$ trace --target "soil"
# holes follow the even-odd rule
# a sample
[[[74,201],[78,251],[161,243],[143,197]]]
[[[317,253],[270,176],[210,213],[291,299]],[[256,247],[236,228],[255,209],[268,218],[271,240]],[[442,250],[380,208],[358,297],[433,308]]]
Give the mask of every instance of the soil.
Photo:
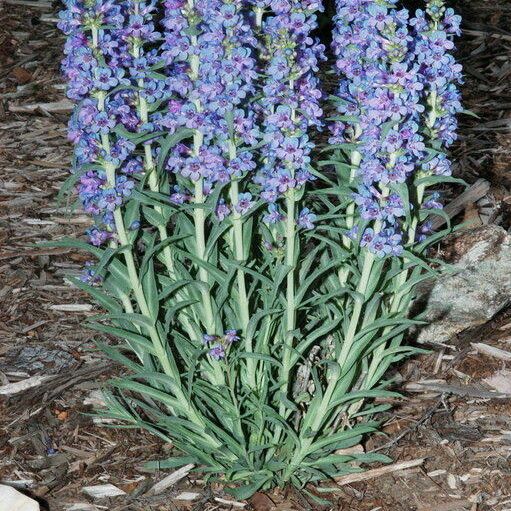
[[[64,276],[78,272],[87,258],[66,249],[35,248],[36,242],[83,234],[89,218],[56,202],[57,194],[67,175],[72,150],[66,139],[67,110],[58,68],[64,40],[55,27],[55,6],[49,1],[6,0],[0,9],[0,386],[49,372],[58,376],[11,399],[0,399],[0,480],[38,498],[44,510],[227,510],[231,509],[282,510],[424,511],[511,510],[511,400],[480,398],[476,394],[490,388],[484,380],[508,368],[509,362],[475,353],[471,343],[482,342],[504,350],[511,350],[511,312],[505,312],[479,328],[462,333],[449,344],[397,367],[403,399],[393,401],[394,411],[383,418],[383,434],[367,439],[363,449],[387,453],[397,462],[424,458],[416,467],[338,487],[335,493],[320,493],[331,503],[321,507],[304,494],[291,490],[256,495],[250,502],[232,503],[220,486],[204,486],[200,473],[192,473],[160,496],[149,497],[146,490],[168,474],[145,472],[143,462],[168,457],[169,446],[141,431],[111,429],[87,416],[103,382],[117,371],[94,348],[94,334],[83,327],[84,319],[97,312],[82,293],[71,287]],[[511,2],[504,0],[457,2],[464,19],[464,36],[457,44],[465,72],[464,99],[466,107],[479,117],[462,116],[460,138],[453,152],[457,174],[471,183],[482,177],[490,182],[490,190],[483,200],[467,205],[462,215],[478,224],[497,223],[508,229],[511,223],[511,117]],[[84,487],[111,483],[126,495],[94,501],[83,492]],[[408,392],[413,382],[426,382],[420,391]],[[438,387],[428,390],[427,382],[435,381]],[[447,190],[448,197],[456,195],[456,188]]]

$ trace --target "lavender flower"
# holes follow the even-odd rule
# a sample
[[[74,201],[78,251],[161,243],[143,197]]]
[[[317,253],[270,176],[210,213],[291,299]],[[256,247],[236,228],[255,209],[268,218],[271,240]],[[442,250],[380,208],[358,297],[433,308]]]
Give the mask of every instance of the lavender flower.
[[[95,0],[84,3],[78,0],[66,0],[66,10],[61,12],[59,26],[67,36],[63,71],[68,80],[68,96],[72,99],[79,101],[69,125],[69,138],[75,143],[76,165],[75,171],[82,174],[78,181],[77,190],[85,211],[94,217],[95,226],[88,231],[91,243],[97,246],[112,240],[114,228],[112,212],[128,199],[135,184],[128,176],[140,171],[136,164],[137,160],[131,157],[135,147],[129,140],[113,133],[114,127],[126,121],[126,130],[133,130],[136,124],[133,120],[132,95],[122,91],[112,94],[112,90],[130,84],[125,68],[129,63],[127,43],[123,39],[124,24],[128,21],[126,2],[117,4]],[[115,177],[117,167],[126,171],[124,176]],[[87,166],[94,169],[81,173],[81,168]]]
[[[414,206],[404,204],[399,196],[390,192],[391,187],[404,183],[408,186],[415,175],[439,165],[439,174],[447,175],[449,163],[443,156],[424,165],[427,138],[438,137],[447,145],[452,142],[456,124],[453,116],[459,109],[459,97],[454,91],[453,81],[459,80],[460,67],[447,52],[454,47],[448,35],[458,31],[458,19],[450,10],[448,23],[442,27],[438,21],[444,9],[428,9],[434,22],[428,22],[423,11],[417,11],[415,18],[409,19],[408,10],[395,8],[396,0],[379,3],[368,0],[337,0],[333,49],[337,58],[336,67],[342,78],[338,94],[340,99],[337,106],[342,118],[331,127],[330,143],[335,144],[354,143],[358,147],[351,158],[355,171],[354,177],[360,184],[354,199],[361,218],[372,223],[367,236],[361,235],[361,244],[379,256],[399,251],[396,244],[404,241],[401,233],[406,209]],[[427,114],[431,126],[428,134],[420,129]],[[429,5],[440,4],[439,0],[432,0]],[[418,201],[422,200],[420,191]]]
[[[209,350],[209,354],[213,359],[217,360],[217,361],[222,359],[225,358],[225,350],[224,346],[220,344],[216,344]]]
[[[314,146],[308,135],[310,128],[320,126],[321,109],[318,104],[321,94],[315,73],[318,69],[318,60],[324,59],[324,46],[310,36],[311,32],[317,27],[316,12],[322,10],[322,4],[315,0],[300,2],[292,0],[271,1],[273,13],[264,20],[262,30],[267,42],[269,57],[265,71],[266,77],[263,87],[263,97],[260,102],[265,124],[264,139],[266,143],[263,149],[264,164],[258,172],[254,180],[261,189],[261,198],[269,203],[273,203],[293,190],[302,188],[315,177],[306,169],[310,162],[310,153]],[[271,215],[265,217],[270,223],[282,219],[274,209]]]

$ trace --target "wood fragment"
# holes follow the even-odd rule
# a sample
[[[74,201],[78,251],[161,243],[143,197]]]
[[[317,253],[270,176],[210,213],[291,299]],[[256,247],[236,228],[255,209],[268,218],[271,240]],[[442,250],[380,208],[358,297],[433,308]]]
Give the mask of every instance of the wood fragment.
[[[54,304],[49,307],[51,310],[65,312],[90,312],[94,307],[90,304]]]
[[[441,383],[432,383],[424,381],[426,382],[413,382],[406,385],[405,389],[410,392],[432,392],[440,394],[453,394],[466,397],[470,397],[482,399],[493,399],[498,398],[503,399],[511,397],[511,395],[490,391],[469,386],[459,385],[452,385]]]
[[[71,507],[65,507],[66,511],[100,511],[107,508],[102,507],[104,506],[99,507],[95,505],[88,503],[76,503],[69,506]]]
[[[155,484],[147,493],[149,495],[157,495],[163,493],[167,489],[175,484],[182,479],[185,478],[194,467],[194,464],[189,464],[182,467],[174,472]]]
[[[36,387],[49,380],[55,377],[55,375],[49,376],[37,375],[18,382],[12,383],[6,385],[0,386],[0,395],[7,396],[11,396],[32,388]]]
[[[55,102],[44,103],[26,104],[21,105],[9,104],[9,111],[16,113],[26,113],[31,114],[39,112],[48,113],[69,113],[73,111],[74,106],[72,102],[67,99],[63,99]]]
[[[397,463],[374,469],[369,470],[362,473],[351,474],[335,478],[336,483],[341,486],[358,482],[373,479],[388,474],[416,467],[422,465],[425,461],[423,457],[411,460]]]
[[[507,351],[482,343],[471,343],[472,347],[479,353],[499,359],[507,362],[511,361],[511,352]]]
[[[99,499],[119,496],[126,495],[126,492],[112,484],[102,484],[104,485],[88,486],[82,488],[82,492],[88,495],[94,499]]]
[[[498,371],[489,377],[484,379],[483,381],[499,392],[505,393],[511,395],[511,370],[507,369],[502,370]]]
[[[432,478],[435,477],[446,474],[448,472],[444,469],[438,469],[427,473],[427,476]]]
[[[192,501],[197,499],[200,498],[201,494],[196,492],[183,492],[173,498],[174,500],[183,501]]]
[[[229,506],[238,508],[242,508],[246,507],[246,504],[241,502],[229,500],[217,497],[214,500],[219,503],[222,504]]]
[[[48,11],[52,10],[52,3],[41,0],[37,1],[33,0],[4,0],[4,3],[8,5],[20,6],[24,7],[44,10],[48,10]]]
[[[478,179],[475,183],[444,207],[444,212],[449,216],[447,217],[452,218],[462,211],[467,205],[474,204],[488,193],[491,184],[486,179]],[[436,230],[437,229],[446,223],[446,218],[439,216],[435,216],[432,220],[432,229]]]

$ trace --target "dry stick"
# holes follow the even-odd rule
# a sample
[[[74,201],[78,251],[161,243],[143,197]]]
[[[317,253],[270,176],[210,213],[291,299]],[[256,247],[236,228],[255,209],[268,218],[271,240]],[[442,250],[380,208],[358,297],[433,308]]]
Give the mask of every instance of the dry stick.
[[[462,211],[467,205],[474,204],[488,193],[490,187],[490,183],[487,180],[480,178],[471,186],[448,204],[444,209],[444,211],[450,219],[452,218]],[[432,221],[432,228],[434,231],[446,223],[446,219],[444,217],[436,216]]]
[[[340,486],[342,486],[358,482],[373,479],[388,474],[394,473],[395,472],[412,468],[422,465],[426,459],[422,458],[418,458],[412,460],[401,462],[375,469],[368,470],[362,473],[351,474],[335,478],[336,483]]]

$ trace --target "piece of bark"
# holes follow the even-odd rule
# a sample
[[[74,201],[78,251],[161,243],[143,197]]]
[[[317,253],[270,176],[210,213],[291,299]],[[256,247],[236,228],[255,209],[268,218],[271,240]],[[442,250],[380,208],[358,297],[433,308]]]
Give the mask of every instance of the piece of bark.
[[[222,504],[233,507],[238,508],[242,508],[246,507],[246,504],[237,501],[233,501],[225,499],[219,497],[215,497],[214,500],[219,503]]]
[[[189,464],[182,467],[158,482],[148,491],[148,495],[157,495],[163,493],[167,489],[175,484],[182,479],[186,477],[194,466],[193,464]]]
[[[250,503],[255,511],[270,511],[275,508],[275,503],[265,494],[261,492],[257,492],[250,498]]]
[[[47,2],[40,0],[36,1],[26,0],[4,0],[5,4],[8,4],[17,6],[21,6],[29,8],[45,10],[51,11],[53,7],[52,2]]]
[[[9,111],[15,113],[34,113],[38,112],[49,113],[69,113],[73,111],[74,106],[72,102],[66,99],[64,99],[59,101],[47,103],[24,104],[20,105],[12,104],[9,105]]]
[[[9,396],[13,395],[38,386],[50,379],[55,377],[54,375],[50,376],[46,376],[38,375],[22,380],[18,382],[12,383],[6,385],[0,386],[0,395]]]
[[[94,499],[100,499],[126,495],[126,492],[117,487],[112,484],[103,484],[105,485],[100,485],[84,487],[83,486],[82,491]]]
[[[496,372],[491,376],[483,380],[486,383],[495,389],[499,392],[511,395],[511,370],[505,369]]]
[[[491,184],[486,179],[479,179],[470,187],[445,206],[444,211],[450,218],[452,218],[465,209],[469,205],[474,204],[488,193]],[[445,218],[438,216],[434,216],[432,220],[432,227],[435,231],[437,229],[446,223]]]
[[[482,343],[471,343],[472,347],[479,353],[485,355],[496,358],[500,360],[507,361],[507,362],[511,361],[511,352],[507,351]]]
[[[425,460],[421,458],[411,460],[397,463],[359,473],[351,474],[335,478],[336,483],[340,486],[376,478],[388,474],[422,465]]]
[[[182,492],[173,498],[173,500],[182,501],[192,501],[197,499],[200,498],[201,494],[196,492]]]
[[[470,397],[482,399],[496,399],[494,398],[503,399],[510,398],[510,395],[469,386],[459,385],[450,385],[445,383],[425,382],[412,382],[405,385],[405,390],[412,392],[433,392],[439,394],[453,394],[465,397]]]
[[[50,305],[50,309],[55,311],[70,312],[90,312],[94,307],[90,304],[56,304],[54,305]]]

